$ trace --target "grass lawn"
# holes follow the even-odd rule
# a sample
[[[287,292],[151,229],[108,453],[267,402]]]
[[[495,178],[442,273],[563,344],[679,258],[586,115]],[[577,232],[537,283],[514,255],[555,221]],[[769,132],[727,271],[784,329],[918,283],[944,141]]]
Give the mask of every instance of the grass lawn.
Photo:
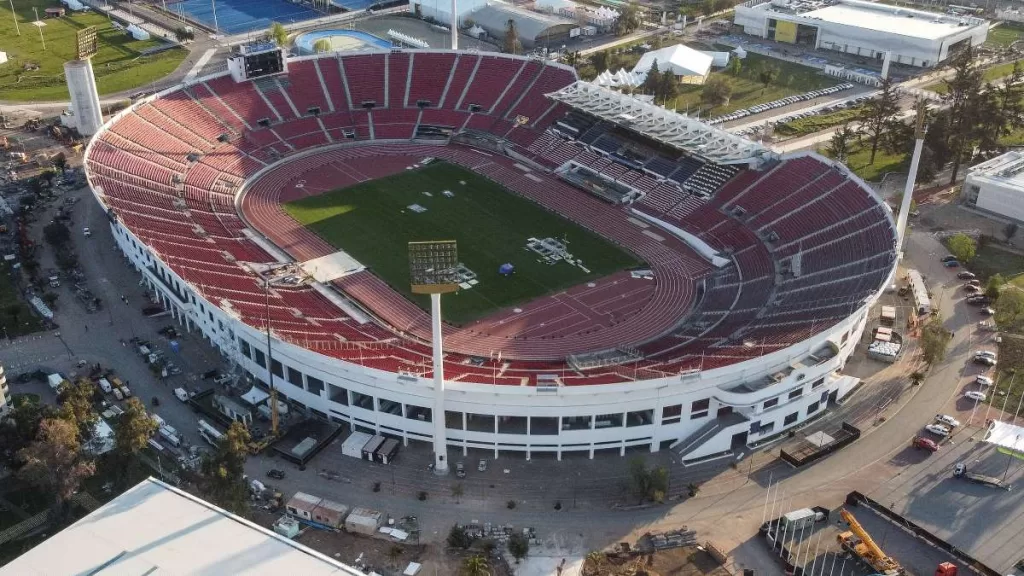
[[[1003,48],[1007,47],[1024,36],[1024,26],[1010,22],[1004,22],[997,27],[989,30],[985,44],[991,47]]]
[[[187,50],[176,48],[143,57],[142,52],[163,45],[161,40],[136,41],[124,33],[114,29],[110,20],[94,12],[72,13],[67,17],[45,19],[46,26],[42,28],[47,50],[42,49],[37,28],[30,23],[35,20],[31,4],[25,0],[14,0],[21,36],[16,34],[9,4],[5,2],[0,8],[0,48],[8,53],[9,62],[0,67],[0,99],[24,101],[67,100],[68,94],[63,75],[63,63],[74,58],[76,31],[89,26],[97,26],[99,38],[99,51],[92,59],[100,95],[138,88],[172,73],[187,55]],[[28,71],[23,67],[29,63],[37,65],[39,69]],[[40,13],[46,5],[37,5]]]
[[[352,255],[394,288],[424,308],[429,308],[429,297],[410,294],[407,242],[440,239],[457,239],[460,261],[476,274],[480,284],[444,299],[445,319],[458,325],[516,303],[525,301],[639,264],[635,258],[602,238],[459,166],[436,161],[427,167],[285,204],[285,209],[293,218],[315,231],[328,242]],[[524,248],[529,237],[567,239],[569,250],[590,272],[562,261],[555,264],[543,263],[535,253]],[[499,265],[507,262],[516,266],[516,273],[508,278],[498,274]],[[428,210],[418,213],[406,208],[416,203]],[[441,194],[445,190],[453,191],[453,198]]]
[[[0,338],[3,338],[3,329],[11,338],[40,330],[41,326],[38,318],[31,309],[28,304],[21,296],[14,283],[9,267],[0,265]]]
[[[1005,405],[1007,413],[1013,414],[1021,400],[1021,396],[1024,395],[1024,336],[1003,334],[1002,342],[999,344],[996,383],[987,393],[988,401],[996,408],[1002,409]]]
[[[845,163],[853,172],[866,181],[879,181],[887,172],[905,171],[909,159],[907,155],[899,153],[890,155],[881,145],[877,151],[874,163],[870,163],[870,147],[865,140],[865,145],[859,146],[854,143],[852,152],[846,160]],[[827,156],[824,146],[818,152]]]
[[[1011,61],[989,67],[984,70],[983,78],[985,82],[994,82],[1012,73],[1015,61]],[[943,80],[923,87],[923,89],[942,94],[947,93],[947,85]],[[1021,64],[1024,65],[1024,60],[1021,60]]]
[[[991,276],[997,273],[1008,279],[1014,278],[1015,283],[1023,279],[1015,279],[1014,277],[1024,273],[1024,256],[1004,251],[986,244],[978,247],[975,258],[966,264],[967,268],[978,276],[984,283]]]
[[[707,114],[714,116],[725,114],[736,110],[835,85],[841,83],[838,79],[825,75],[817,69],[749,52],[742,62],[742,68],[736,76],[725,70],[713,71],[709,77],[724,77],[733,89],[729,103],[712,109]],[[685,85],[680,87],[680,94],[672,103],[678,111],[695,110],[701,106],[702,86],[692,85]],[[757,79],[758,70],[764,65],[772,65],[778,68],[779,72],[775,81],[766,88]],[[728,46],[716,45],[715,50],[731,50]]]
[[[804,117],[775,126],[775,133],[780,136],[799,136],[811,134],[830,128],[837,127],[849,122],[859,119],[864,111],[859,107],[844,109],[833,112]]]

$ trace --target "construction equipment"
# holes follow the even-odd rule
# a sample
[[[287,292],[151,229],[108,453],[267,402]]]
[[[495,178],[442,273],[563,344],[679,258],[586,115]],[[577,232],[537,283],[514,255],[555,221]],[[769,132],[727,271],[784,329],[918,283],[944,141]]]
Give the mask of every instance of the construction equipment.
[[[850,530],[840,533],[837,537],[837,541],[842,548],[850,552],[878,573],[887,576],[895,576],[907,574],[902,566],[894,559],[886,555],[851,513],[843,508],[840,513],[843,520],[849,524]]]

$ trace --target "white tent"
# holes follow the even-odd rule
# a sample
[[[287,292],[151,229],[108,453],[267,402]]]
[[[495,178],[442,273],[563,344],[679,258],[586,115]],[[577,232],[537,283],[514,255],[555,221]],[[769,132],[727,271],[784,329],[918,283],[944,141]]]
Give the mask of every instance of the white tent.
[[[0,51],[0,64],[6,63],[8,61],[8,57],[6,52]]]
[[[984,440],[989,443],[1005,448],[1017,453],[1024,453],[1024,427],[1018,426],[1012,424],[999,421],[993,421],[989,430]]]
[[[130,24],[127,29],[128,33],[132,35],[135,40],[147,40],[151,38],[149,32],[134,24]]]
[[[680,44],[645,53],[633,69],[633,75],[643,80],[656,61],[660,72],[671,70],[683,83],[702,84],[710,71],[713,58],[709,55]]]
[[[740,46],[737,46],[733,51],[737,58],[742,59],[746,58],[747,52],[747,51]]]
[[[253,406],[259,405],[269,397],[268,393],[254,386],[251,390],[241,396],[241,399]]]

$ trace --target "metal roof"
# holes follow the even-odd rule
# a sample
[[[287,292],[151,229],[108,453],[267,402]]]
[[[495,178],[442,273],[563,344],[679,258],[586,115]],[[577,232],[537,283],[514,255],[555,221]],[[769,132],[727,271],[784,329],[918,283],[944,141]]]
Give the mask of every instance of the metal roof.
[[[720,164],[736,164],[747,163],[759,165],[775,156],[769,149],[756,143],[686,116],[624,94],[583,81],[579,81],[547,96],[548,97],[682,150]]]
[[[515,21],[520,40],[529,43],[535,43],[539,37],[558,32],[568,33],[568,30],[576,26],[574,22],[555,16],[531,11],[508,4],[500,3],[492,3],[478,9],[463,17],[486,29],[490,35],[498,38],[502,38],[510,19]]]
[[[155,479],[150,477],[53,536],[0,569],[0,575],[21,576],[72,574],[256,574],[358,576],[361,572]]]

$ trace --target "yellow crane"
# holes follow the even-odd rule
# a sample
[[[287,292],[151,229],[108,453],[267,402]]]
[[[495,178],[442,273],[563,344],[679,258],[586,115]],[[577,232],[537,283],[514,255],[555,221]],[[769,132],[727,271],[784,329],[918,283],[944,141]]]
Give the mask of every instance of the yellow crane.
[[[883,550],[877,545],[868,533],[852,514],[843,508],[840,513],[843,520],[849,524],[850,530],[839,534],[837,540],[841,547],[850,551],[874,569],[878,573],[887,576],[901,575],[906,573],[901,565],[894,559],[885,554]]]

